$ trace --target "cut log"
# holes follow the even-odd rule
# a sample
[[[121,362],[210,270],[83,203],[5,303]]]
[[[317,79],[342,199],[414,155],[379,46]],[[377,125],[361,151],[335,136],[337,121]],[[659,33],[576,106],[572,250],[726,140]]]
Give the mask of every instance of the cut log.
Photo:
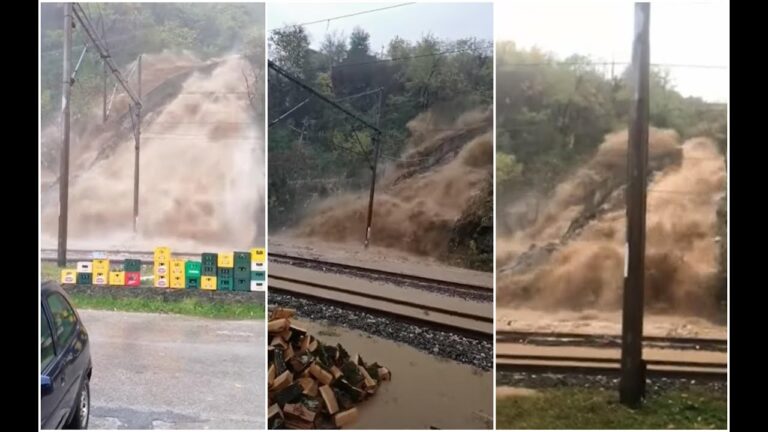
[[[314,377],[321,383],[324,385],[330,384],[333,380],[333,376],[327,371],[322,368],[316,364],[312,364],[309,368],[310,374]]]
[[[289,403],[284,406],[283,411],[284,415],[288,418],[295,417],[310,423],[314,422],[316,415],[316,413],[309,410],[303,405],[299,403]]]
[[[304,394],[310,397],[316,397],[318,393],[318,385],[317,381],[313,378],[309,377],[302,377],[296,381],[302,386],[303,390],[303,394]]]
[[[319,391],[323,399],[326,408],[329,414],[332,415],[336,414],[339,410],[338,402],[337,401],[333,389],[327,385],[319,387]]]
[[[297,401],[300,397],[302,395],[303,389],[299,383],[295,382],[279,391],[274,394],[273,398],[276,403],[282,407],[284,407],[285,404]]]
[[[268,385],[270,388],[273,384],[276,377],[276,370],[274,364],[273,364],[269,366],[268,373]]]
[[[268,429],[278,429],[283,427],[284,421],[284,416],[280,408],[277,404],[274,404],[269,407],[268,412],[268,416],[267,423]]]
[[[287,308],[277,308],[272,311],[270,317],[270,321],[274,320],[283,319],[292,319],[295,315],[295,310]]]
[[[334,422],[337,427],[342,427],[350,425],[357,421],[357,408],[352,408],[342,412],[337,413],[334,417]]]
[[[288,320],[284,318],[280,319],[274,320],[268,323],[268,333],[275,334],[280,333],[286,330],[290,325]]]
[[[293,383],[293,376],[290,371],[286,370],[280,375],[275,378],[272,385],[269,390],[272,392],[277,392],[285,388]]]

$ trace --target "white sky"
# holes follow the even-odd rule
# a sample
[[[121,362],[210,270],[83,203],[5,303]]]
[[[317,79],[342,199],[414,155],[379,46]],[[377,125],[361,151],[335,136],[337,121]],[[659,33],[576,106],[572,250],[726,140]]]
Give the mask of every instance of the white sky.
[[[562,59],[572,54],[586,55],[597,61],[629,62],[631,58],[634,7],[632,1],[582,0],[568,2],[560,0],[517,0],[495,2],[496,41],[513,40],[520,46],[528,48],[535,46],[554,53]],[[650,28],[651,63],[729,66],[729,8],[726,0],[698,1],[666,0],[652,2]],[[710,101],[727,102],[729,85],[727,69],[669,67],[670,73],[675,87],[684,95],[698,96]]]
[[[493,3],[418,3],[305,26],[310,36],[311,47],[317,50],[326,34],[334,31],[341,32],[348,38],[355,26],[360,26],[371,35],[370,47],[374,52],[381,52],[395,36],[415,42],[428,32],[441,39],[453,40],[470,37],[493,41]],[[270,30],[288,25],[308,22],[406,3],[399,0],[391,3],[371,3],[362,1],[349,3],[268,3],[267,8],[267,28]]]

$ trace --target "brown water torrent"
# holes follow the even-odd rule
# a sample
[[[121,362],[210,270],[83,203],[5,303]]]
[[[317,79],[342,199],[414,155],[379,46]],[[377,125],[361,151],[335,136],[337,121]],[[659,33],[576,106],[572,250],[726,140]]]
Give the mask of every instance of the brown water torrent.
[[[463,114],[449,129],[437,127],[428,114],[420,115],[408,124],[412,136],[402,157],[381,180],[377,188],[373,218],[372,241],[374,245],[437,258],[447,252],[453,227],[472,197],[481,191],[484,181],[491,175],[493,166],[492,110],[478,110]],[[296,237],[315,238],[330,242],[361,242],[365,231],[368,196],[363,192],[342,195],[321,201],[310,209],[307,216],[291,234]]]
[[[115,100],[113,108],[114,118],[102,127],[99,118],[90,117],[81,121],[88,126],[79,128],[73,147],[69,203],[69,248],[107,248],[148,249],[161,244],[190,251],[212,248],[245,248],[264,243],[264,207],[265,203],[264,150],[262,125],[258,123],[249,104],[243,72],[251,67],[240,56],[230,56],[203,63],[188,55],[164,53],[143,57],[143,81],[147,108],[144,112],[141,154],[140,212],[138,233],[132,233],[134,143],[128,118],[122,114],[128,104],[124,96]],[[43,190],[42,211],[43,247],[55,246],[58,212],[57,196],[45,195]]]
[[[537,309],[595,310],[615,310],[620,308],[623,282],[625,219],[623,188],[625,173],[627,135],[626,131],[608,136],[593,158],[558,186],[538,219],[523,229],[497,237],[498,297],[499,305],[532,307]],[[647,211],[646,304],[650,311],[679,313],[696,316],[710,316],[714,311],[719,256],[717,218],[718,202],[725,192],[726,180],[725,163],[714,142],[705,138],[695,138],[682,143],[674,132],[652,129],[650,139],[650,168],[657,171],[649,182]]]

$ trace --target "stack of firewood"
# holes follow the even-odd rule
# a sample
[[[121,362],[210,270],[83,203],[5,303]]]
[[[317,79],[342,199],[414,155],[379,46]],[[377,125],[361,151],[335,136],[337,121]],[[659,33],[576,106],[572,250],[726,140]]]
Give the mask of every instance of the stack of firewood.
[[[366,364],[359,355],[351,356],[339,343],[335,346],[326,345],[302,329],[291,324],[295,311],[283,308],[277,308],[271,311],[268,324],[269,341],[268,352],[268,429],[288,428],[292,429],[339,428],[353,424],[357,418],[357,405],[375,393],[380,383],[391,379],[390,371],[376,363]]]

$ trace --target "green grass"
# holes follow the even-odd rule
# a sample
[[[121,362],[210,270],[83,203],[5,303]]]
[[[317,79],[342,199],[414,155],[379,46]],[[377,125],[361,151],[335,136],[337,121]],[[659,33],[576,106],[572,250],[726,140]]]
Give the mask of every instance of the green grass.
[[[78,309],[110,310],[136,312],[166,313],[224,319],[264,319],[265,315],[264,305],[255,304],[232,304],[212,302],[196,298],[187,298],[170,301],[152,298],[115,298],[106,296],[88,295],[77,293],[70,293],[70,297]]]
[[[41,262],[41,273],[42,281],[52,280],[59,281],[60,279],[60,270],[55,263],[51,262]]]
[[[725,395],[718,395],[701,388],[694,388],[687,392],[671,391],[650,397],[641,409],[631,410],[618,403],[618,395],[617,391],[567,388],[569,389],[545,389],[535,395],[497,398],[497,429],[727,429],[727,401]]]

